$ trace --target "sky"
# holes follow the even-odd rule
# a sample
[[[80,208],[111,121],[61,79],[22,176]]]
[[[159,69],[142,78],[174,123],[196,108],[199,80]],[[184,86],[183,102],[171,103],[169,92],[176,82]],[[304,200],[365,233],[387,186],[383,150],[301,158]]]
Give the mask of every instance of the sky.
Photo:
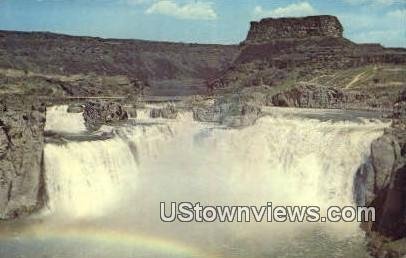
[[[379,43],[388,47],[406,47],[406,0],[0,0],[0,30],[39,31],[47,31],[73,35],[96,36],[106,38],[127,38],[151,40],[202,43],[237,44],[245,39],[249,26],[249,22],[266,17],[296,17],[321,14],[337,15],[344,26],[344,36],[358,43]]]

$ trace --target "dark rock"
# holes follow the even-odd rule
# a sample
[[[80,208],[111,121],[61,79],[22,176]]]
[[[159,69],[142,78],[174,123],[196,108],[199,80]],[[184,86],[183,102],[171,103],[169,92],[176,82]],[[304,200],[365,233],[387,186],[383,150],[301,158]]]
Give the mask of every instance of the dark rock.
[[[9,139],[6,131],[5,128],[1,127],[0,128],[0,158],[3,158],[6,154],[10,146],[10,141]]]
[[[153,108],[150,112],[150,117],[153,118],[160,118],[158,117],[169,119],[176,119],[178,114],[178,111],[177,111],[175,106],[173,105],[168,105],[163,108]]]
[[[68,106],[67,112],[70,113],[82,113],[84,109],[83,105],[79,103],[73,103]]]
[[[99,132],[95,133],[77,134],[67,134],[51,131],[47,131],[44,133],[45,139],[45,143],[50,143],[58,145],[62,145],[66,144],[70,142],[80,142],[84,141],[88,142],[93,141],[98,141],[111,139],[115,136],[113,132]]]
[[[342,37],[343,33],[343,27],[337,17],[328,15],[322,15],[318,16],[311,16],[299,18],[267,18],[263,19],[259,22],[251,22],[251,26],[245,43],[262,43],[277,39],[303,38],[314,37]]]
[[[128,120],[128,115],[127,113],[120,104],[113,102],[109,102],[100,101],[96,102],[86,102],[83,114],[86,128],[90,131],[94,131],[100,129],[101,126],[105,124],[113,124],[118,122]]]
[[[406,89],[404,89],[399,95],[399,97],[394,106],[393,107],[393,118],[398,119],[406,119]]]
[[[376,212],[376,221],[364,226],[368,234],[370,242],[370,250],[375,257],[404,257],[406,254],[406,248],[400,248],[399,243],[404,243],[406,240],[406,128],[406,121],[401,119],[394,119],[391,128],[386,129],[384,135],[371,143],[371,154],[369,159],[372,166],[365,170],[366,164],[362,165],[360,169],[366,174],[357,173],[356,182],[362,179],[361,175],[365,177],[373,178],[373,182],[364,184],[365,190],[361,199],[365,198],[365,205],[374,207]],[[402,94],[397,104],[403,104]],[[396,115],[396,108],[394,112]]]
[[[32,212],[42,207],[44,204],[46,197],[43,166],[43,153],[45,117],[44,106],[35,103],[35,100],[16,96],[13,96],[12,101],[8,100],[2,102],[4,107],[0,113],[0,219],[12,219]]]
[[[373,141],[371,145],[371,155],[372,163],[374,170],[380,172],[375,175],[375,192],[378,192],[388,187],[390,179],[392,172],[395,167],[395,163],[400,157],[400,147],[395,137],[389,134],[386,134],[381,137]]]
[[[371,157],[365,163],[361,165],[357,171],[354,182],[354,192],[356,204],[360,206],[364,206],[368,203],[371,203],[375,197],[375,172],[374,168],[372,164]]]

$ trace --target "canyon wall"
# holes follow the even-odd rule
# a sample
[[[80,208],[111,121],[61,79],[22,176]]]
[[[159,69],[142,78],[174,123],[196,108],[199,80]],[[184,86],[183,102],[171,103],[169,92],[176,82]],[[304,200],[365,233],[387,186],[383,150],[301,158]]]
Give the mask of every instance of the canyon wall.
[[[44,179],[43,162],[44,131],[45,121],[45,107],[34,100],[15,96],[0,99],[0,207],[0,219],[8,219],[31,213],[41,207],[46,199],[46,195]]]
[[[247,87],[265,85],[270,87],[277,86],[290,79],[299,80],[304,80],[333,73],[339,70],[356,68],[362,66],[386,64],[397,65],[406,65],[406,48],[386,48],[378,44],[357,44],[343,37],[343,29],[339,20],[333,16],[323,15],[298,18],[269,18],[263,19],[259,22],[252,22],[247,38],[240,45],[240,53],[229,69],[225,70],[219,79],[213,83],[213,88],[226,88]]]
[[[311,16],[300,18],[265,18],[258,22],[254,21],[251,24],[245,43],[265,43],[273,40],[284,39],[318,37],[343,37],[343,27],[337,17],[328,15],[322,15],[320,16]]]
[[[358,169],[356,179],[356,196],[359,205],[364,205],[374,207],[376,211],[376,221],[372,222],[364,223],[363,227],[367,233],[369,238],[369,247],[374,257],[404,257],[406,254],[406,151],[406,89],[395,105],[392,126],[385,130],[384,135],[374,141],[371,145],[371,154],[367,161]]]
[[[0,83],[9,90],[39,95],[48,95],[55,94],[73,96],[115,95],[135,95],[140,93],[156,95],[175,95],[196,94],[205,92],[204,80],[216,76],[230,65],[238,51],[238,47],[233,45],[195,44],[122,39],[105,39],[101,38],[72,36],[42,32],[28,32],[0,31]]]

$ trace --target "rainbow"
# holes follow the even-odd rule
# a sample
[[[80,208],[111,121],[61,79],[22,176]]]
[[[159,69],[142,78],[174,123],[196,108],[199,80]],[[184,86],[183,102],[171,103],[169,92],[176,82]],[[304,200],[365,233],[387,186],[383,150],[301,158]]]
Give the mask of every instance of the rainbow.
[[[106,229],[102,229],[94,227],[70,227],[57,228],[38,226],[31,226],[28,230],[24,231],[19,239],[36,240],[48,240],[48,239],[65,241],[68,240],[77,240],[85,242],[92,241],[116,246],[126,248],[140,248],[143,250],[150,250],[161,255],[167,255],[173,257],[183,257],[210,258],[218,258],[221,256],[206,253],[199,249],[182,243],[177,241],[130,232]],[[7,236],[1,233],[1,238],[7,238]]]

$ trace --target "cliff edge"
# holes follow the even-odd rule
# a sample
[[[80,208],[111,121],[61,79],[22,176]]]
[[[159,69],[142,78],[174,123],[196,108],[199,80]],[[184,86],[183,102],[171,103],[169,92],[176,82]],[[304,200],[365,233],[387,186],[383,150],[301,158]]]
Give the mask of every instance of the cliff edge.
[[[280,39],[297,39],[313,37],[343,37],[343,27],[337,17],[329,15],[321,15],[319,16],[312,16],[297,18],[265,18],[258,22],[255,21],[251,22],[250,29],[245,42],[250,44],[255,43],[262,43]]]
[[[29,214],[42,207],[46,199],[43,158],[45,115],[45,107],[34,100],[16,96],[12,97],[8,96],[0,100],[0,219],[10,219],[18,217],[22,215]]]

